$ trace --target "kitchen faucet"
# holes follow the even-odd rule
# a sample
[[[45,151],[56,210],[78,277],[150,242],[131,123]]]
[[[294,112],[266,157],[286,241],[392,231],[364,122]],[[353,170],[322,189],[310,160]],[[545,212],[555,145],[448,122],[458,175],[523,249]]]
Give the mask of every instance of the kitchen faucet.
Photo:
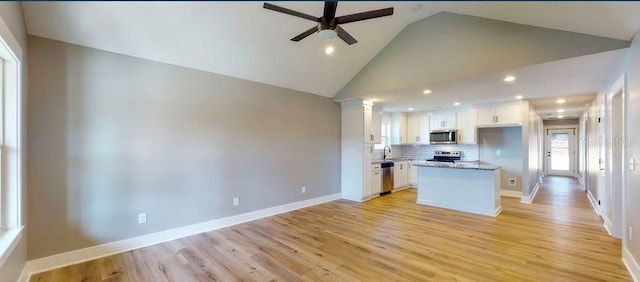
[[[384,154],[383,152],[383,160],[386,160],[387,153],[387,149],[386,151],[387,147],[389,149],[389,153],[391,153],[391,148],[389,146],[385,146],[383,150]]]

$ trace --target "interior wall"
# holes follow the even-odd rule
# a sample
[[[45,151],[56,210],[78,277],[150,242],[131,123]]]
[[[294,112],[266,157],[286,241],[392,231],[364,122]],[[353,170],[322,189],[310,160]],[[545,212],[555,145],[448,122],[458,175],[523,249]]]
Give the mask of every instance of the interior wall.
[[[434,85],[515,68],[603,52],[628,47],[630,42],[579,33],[543,28],[472,16],[445,12],[441,12],[410,24],[405,28],[359,71],[338,93],[334,98],[345,101],[350,98],[367,97],[373,93],[386,93],[405,92],[409,89],[421,89],[426,85]],[[454,58],[446,54],[455,54]]]
[[[543,138],[543,121],[533,107],[529,107],[529,118],[528,137],[529,141],[528,148],[528,187],[523,187],[523,195],[529,195],[534,189],[543,173],[543,162],[542,164],[543,148],[542,144]]]
[[[626,136],[627,140],[625,161],[633,158],[636,162],[640,161],[640,125],[640,90],[640,29],[634,36],[631,47],[629,51],[629,58],[625,58],[628,67],[626,69],[627,101],[626,120],[627,118]],[[640,196],[640,168],[637,164],[635,170],[629,170],[627,165],[626,170],[625,211],[626,217],[623,228],[625,232],[630,226],[636,231],[632,234],[637,234],[640,230]],[[640,262],[640,244],[638,244],[640,237],[634,235],[633,245],[628,237],[624,235],[623,244],[634,258],[636,262]]]
[[[28,91],[27,92],[28,80],[28,58],[27,53],[28,49],[27,36],[22,9],[20,2],[12,1],[0,2],[0,17],[6,24],[9,29],[8,31],[16,40],[23,53],[22,58],[22,119],[23,123],[22,142],[22,155],[23,159],[22,164],[23,168],[22,171],[22,189],[21,194],[23,195],[21,207],[22,209],[21,213],[22,223],[27,224],[26,212],[27,206],[26,192],[28,183],[26,177],[26,164],[27,148],[26,143],[27,137],[25,128],[26,126]],[[20,274],[26,261],[27,253],[27,241],[26,230],[17,243],[15,248],[3,265],[0,266],[0,281],[17,281]],[[0,32],[0,35],[7,36],[4,32]]]
[[[29,235],[28,257],[32,259],[109,242],[340,192],[340,106],[328,98],[248,81],[30,36],[29,43],[31,96],[29,102]],[[147,212],[148,223],[137,224],[137,213]],[[233,208],[233,197],[240,197],[240,205]],[[301,186],[306,186],[306,194],[301,193]]]
[[[504,190],[522,191],[523,170],[522,127],[501,127],[497,128],[478,128],[479,161],[501,166],[501,189]],[[511,177],[516,178],[517,186],[508,186],[508,179]]]

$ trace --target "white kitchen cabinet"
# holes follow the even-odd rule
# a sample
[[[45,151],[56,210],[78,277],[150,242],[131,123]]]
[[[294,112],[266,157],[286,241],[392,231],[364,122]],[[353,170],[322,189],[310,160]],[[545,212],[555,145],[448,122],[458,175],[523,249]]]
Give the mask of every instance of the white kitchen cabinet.
[[[392,113],[391,138],[391,144],[396,145],[403,144],[407,144],[407,117],[405,113]]]
[[[381,138],[382,134],[382,111],[381,109],[376,107],[372,107],[371,120],[371,126],[370,130],[372,135],[373,135],[373,139],[372,143],[376,144],[380,144],[382,142]]]
[[[522,106],[520,101],[516,103],[512,103],[492,105],[483,106],[475,108],[476,116],[475,122],[477,127],[489,127],[512,126],[520,126],[522,122]]]
[[[407,186],[408,182],[408,162],[404,161],[399,161],[401,162],[394,162],[394,189],[401,188]]]
[[[452,129],[456,129],[457,125],[457,113],[454,111],[439,111],[430,113],[430,130],[439,130]]]
[[[407,137],[408,143],[415,144],[428,144],[429,138],[429,118],[427,113],[413,113],[407,115]]]
[[[408,164],[408,185],[410,186],[417,187],[418,183],[418,166],[414,166],[410,161]]]
[[[466,109],[462,109],[458,111],[458,115],[457,117],[459,126],[458,127],[458,144],[477,144],[476,136],[477,132],[477,129],[475,125],[474,118],[474,113],[472,108],[468,108]]]
[[[379,168],[377,169],[372,169],[371,172],[371,183],[370,188],[368,192],[368,196],[375,196],[380,194],[382,190],[382,172]]]
[[[372,190],[371,184],[371,161],[373,148],[373,144],[367,140],[366,136],[363,132],[370,132],[371,128],[366,126],[367,114],[371,119],[371,111],[372,103],[365,101],[348,101],[341,104],[342,109],[341,114],[341,134],[342,138],[341,145],[341,198],[355,201],[363,201],[367,200]]]
[[[365,143],[373,143],[374,139],[374,135],[372,133],[372,108],[369,106],[364,106],[363,109],[364,131],[363,139]]]

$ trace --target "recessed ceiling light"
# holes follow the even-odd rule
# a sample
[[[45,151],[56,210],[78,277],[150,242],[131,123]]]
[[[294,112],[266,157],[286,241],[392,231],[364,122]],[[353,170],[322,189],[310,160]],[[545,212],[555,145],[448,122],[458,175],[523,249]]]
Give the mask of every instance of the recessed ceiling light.
[[[415,109],[413,108],[408,108],[409,111],[413,111]]]
[[[557,111],[558,113],[562,113],[566,110],[562,109],[558,109]]]
[[[518,95],[513,98],[517,99],[522,99],[525,97],[522,95]]]
[[[375,99],[371,99],[369,100],[373,102],[377,102],[380,100],[373,98]]]
[[[511,82],[517,79],[516,78],[516,77],[509,75],[510,76],[506,76],[504,79],[505,82]]]
[[[565,103],[567,101],[564,99],[558,99],[556,102],[556,103],[561,104]]]
[[[334,47],[330,46],[329,46],[325,49],[325,53],[329,55],[330,53],[331,55],[334,51]]]
[[[558,118],[561,119],[565,117],[563,115],[559,115]]]
[[[433,92],[431,90],[427,89],[426,88],[423,92],[423,94],[430,94]]]
[[[462,103],[458,102],[455,102],[454,105],[456,106],[458,106]]]

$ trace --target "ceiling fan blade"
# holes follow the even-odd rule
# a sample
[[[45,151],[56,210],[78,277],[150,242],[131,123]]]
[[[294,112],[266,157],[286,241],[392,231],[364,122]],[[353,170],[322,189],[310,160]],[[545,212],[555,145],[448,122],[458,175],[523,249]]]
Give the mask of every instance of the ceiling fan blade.
[[[347,32],[339,26],[336,27],[337,36],[347,43],[347,44],[352,45],[358,42],[358,41]]]
[[[375,18],[393,15],[394,8],[390,7],[392,8],[388,8],[370,11],[353,14],[337,17],[336,20],[337,24],[344,24],[359,21]]]
[[[275,11],[294,16],[310,20],[315,22],[319,22],[319,18],[303,13],[292,10],[278,6],[268,3],[264,3],[263,8]]]
[[[314,26],[306,31],[291,39],[291,41],[293,41],[297,42],[301,40],[318,31],[318,27],[316,26]]]
[[[328,22],[335,18],[337,7],[338,2],[336,1],[325,1],[325,3],[323,17]]]

